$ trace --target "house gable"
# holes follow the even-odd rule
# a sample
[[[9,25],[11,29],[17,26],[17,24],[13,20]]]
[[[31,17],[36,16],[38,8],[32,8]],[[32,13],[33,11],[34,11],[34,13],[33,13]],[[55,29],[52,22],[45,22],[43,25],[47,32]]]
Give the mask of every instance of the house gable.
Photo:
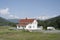
[[[35,20],[30,24],[28,24],[26,28],[29,29],[36,29],[37,28],[37,24],[38,24],[36,20]]]

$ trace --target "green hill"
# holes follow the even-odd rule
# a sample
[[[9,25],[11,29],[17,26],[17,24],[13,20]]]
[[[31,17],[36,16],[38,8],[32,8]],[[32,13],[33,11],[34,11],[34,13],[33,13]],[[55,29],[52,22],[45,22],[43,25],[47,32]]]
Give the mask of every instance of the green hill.
[[[49,27],[47,26],[52,26],[56,28],[56,29],[60,29],[60,14],[59,16],[52,18],[51,18],[47,20],[41,21],[43,20],[38,20],[38,25],[40,26],[41,25],[45,27],[43,28]]]
[[[21,19],[8,19],[9,21],[15,23],[19,23],[17,22]]]
[[[0,26],[12,26],[17,25],[15,23],[8,21],[8,20],[1,17],[0,18]]]
[[[53,18],[52,18],[45,21],[47,24],[47,26],[54,26],[56,28],[60,29],[60,16],[58,16]]]

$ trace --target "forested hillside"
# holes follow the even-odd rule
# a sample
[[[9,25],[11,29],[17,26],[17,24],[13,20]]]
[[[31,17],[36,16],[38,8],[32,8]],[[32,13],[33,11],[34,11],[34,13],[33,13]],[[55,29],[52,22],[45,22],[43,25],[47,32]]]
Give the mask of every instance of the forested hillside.
[[[45,28],[48,26],[52,26],[56,28],[56,29],[60,29],[60,16],[58,16],[47,20],[41,21],[43,20],[38,20],[38,26],[40,26],[40,25],[44,27]]]
[[[1,17],[0,18],[0,26],[15,26],[16,24],[5,19]]]
[[[21,19],[8,19],[9,21],[15,23],[19,23],[17,22]]]

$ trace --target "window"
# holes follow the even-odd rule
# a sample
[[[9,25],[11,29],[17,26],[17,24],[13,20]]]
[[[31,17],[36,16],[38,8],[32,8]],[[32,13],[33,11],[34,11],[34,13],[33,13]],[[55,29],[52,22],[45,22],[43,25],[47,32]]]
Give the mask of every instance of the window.
[[[21,26],[24,28],[26,28],[26,26]]]
[[[31,28],[31,26],[28,27]]]

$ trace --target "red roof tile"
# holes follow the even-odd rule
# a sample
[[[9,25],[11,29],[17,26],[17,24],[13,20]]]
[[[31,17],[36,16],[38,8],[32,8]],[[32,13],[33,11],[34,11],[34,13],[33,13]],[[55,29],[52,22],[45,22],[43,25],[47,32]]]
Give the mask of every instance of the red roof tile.
[[[33,19],[20,19],[19,22],[19,24],[17,25],[22,26],[26,26],[28,24],[33,22],[35,20]]]

